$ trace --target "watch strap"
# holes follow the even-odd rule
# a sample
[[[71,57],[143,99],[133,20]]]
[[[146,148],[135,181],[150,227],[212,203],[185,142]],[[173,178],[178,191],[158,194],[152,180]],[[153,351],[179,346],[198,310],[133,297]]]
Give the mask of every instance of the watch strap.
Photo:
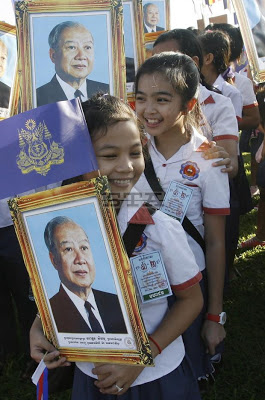
[[[212,314],[211,313],[207,313],[206,315],[206,319],[212,321],[219,323],[220,323],[220,315]]]

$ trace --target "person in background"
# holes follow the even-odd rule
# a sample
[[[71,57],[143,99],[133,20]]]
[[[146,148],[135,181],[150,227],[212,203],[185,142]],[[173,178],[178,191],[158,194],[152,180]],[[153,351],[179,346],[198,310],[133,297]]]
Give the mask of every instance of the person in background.
[[[225,96],[230,98],[233,104],[238,122],[239,124],[242,118],[243,100],[242,95],[236,87],[232,84],[232,80],[227,77],[226,79],[222,76],[227,69],[229,65],[231,51],[230,46],[230,41],[228,35],[221,31],[205,31],[198,36],[203,50],[203,64],[201,71],[206,83],[215,87]]]
[[[265,187],[259,187],[260,197],[258,205],[257,220],[257,227],[256,234],[248,240],[243,241],[239,244],[238,248],[243,249],[249,249],[253,248],[257,246],[265,246]],[[265,147],[264,143],[265,127],[265,86],[261,85],[257,92],[257,98],[261,120],[261,123],[259,129],[263,134],[263,141],[261,146],[258,152],[260,153],[258,157],[259,157],[258,161],[260,162],[265,159]]]

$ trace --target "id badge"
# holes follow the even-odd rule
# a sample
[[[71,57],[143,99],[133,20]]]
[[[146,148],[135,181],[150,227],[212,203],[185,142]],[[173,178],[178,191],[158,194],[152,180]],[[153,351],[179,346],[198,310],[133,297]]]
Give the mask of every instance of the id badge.
[[[162,258],[160,251],[152,251],[154,252],[147,253],[130,258],[131,265],[134,275],[135,280],[142,302],[144,303],[156,300],[165,297],[170,296],[172,293],[165,267]]]
[[[171,181],[168,188],[160,208],[161,211],[177,219],[182,223],[188,208],[193,192],[193,188],[187,186],[175,181]]]

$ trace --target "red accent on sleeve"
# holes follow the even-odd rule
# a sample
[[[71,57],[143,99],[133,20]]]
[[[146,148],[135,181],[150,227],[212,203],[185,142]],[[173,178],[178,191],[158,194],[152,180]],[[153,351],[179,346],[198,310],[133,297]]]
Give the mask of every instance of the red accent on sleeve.
[[[183,283],[178,285],[171,285],[171,288],[178,291],[184,290],[190,287],[191,287],[201,281],[202,277],[202,276],[201,272],[198,272],[198,274],[194,276],[194,277]]]
[[[218,136],[214,136],[213,140],[214,138],[215,141],[227,139],[231,139],[237,141],[239,140],[238,136],[234,135],[217,135]]]
[[[256,101],[255,103],[247,105],[245,105],[244,104],[243,109],[248,109],[253,108],[258,106],[258,104]]]
[[[209,208],[203,207],[203,211],[207,214],[214,215],[230,215],[230,208]]]

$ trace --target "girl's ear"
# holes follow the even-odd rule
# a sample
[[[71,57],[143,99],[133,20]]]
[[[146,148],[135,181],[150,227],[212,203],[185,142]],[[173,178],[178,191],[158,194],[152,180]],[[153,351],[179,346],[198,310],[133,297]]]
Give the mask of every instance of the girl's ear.
[[[207,53],[209,54],[204,55],[204,63],[205,65],[209,65],[213,62],[214,58],[214,55],[211,53]]]
[[[190,112],[193,108],[197,102],[197,98],[192,98],[187,104],[187,111]]]

